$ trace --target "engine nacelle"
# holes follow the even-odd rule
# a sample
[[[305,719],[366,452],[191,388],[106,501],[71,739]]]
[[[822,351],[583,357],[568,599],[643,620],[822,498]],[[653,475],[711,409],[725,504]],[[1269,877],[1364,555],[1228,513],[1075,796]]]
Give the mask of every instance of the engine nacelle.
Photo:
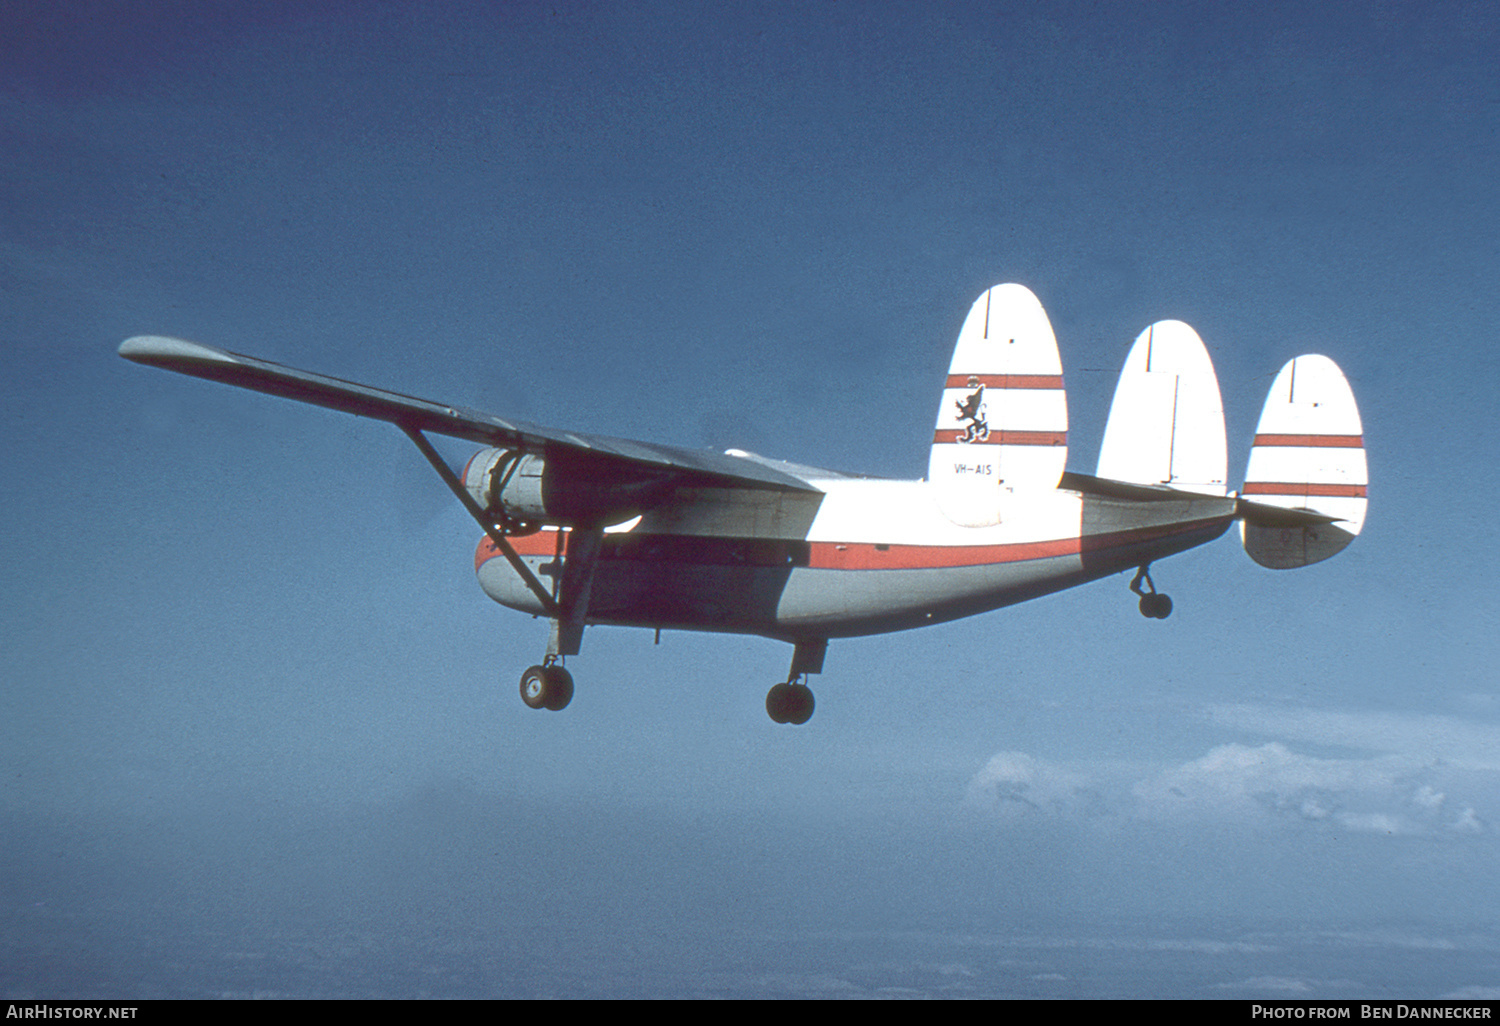
[[[463,472],[464,485],[483,511],[511,531],[544,524],[572,527],[599,527],[627,521],[661,500],[671,487],[668,475],[643,467],[639,474],[621,477],[618,461],[611,461],[607,467],[587,454],[565,449],[543,454],[491,447],[474,454]]]

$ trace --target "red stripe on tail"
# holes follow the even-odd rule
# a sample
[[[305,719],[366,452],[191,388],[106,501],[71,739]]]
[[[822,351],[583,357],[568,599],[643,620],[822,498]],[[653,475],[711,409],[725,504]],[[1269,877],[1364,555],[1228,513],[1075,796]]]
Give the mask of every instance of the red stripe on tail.
[[[1250,495],[1357,497],[1367,498],[1367,486],[1338,484],[1246,482],[1241,494]]]
[[[980,385],[994,389],[1064,390],[1062,375],[1033,375],[957,374],[946,377],[945,388],[952,389],[974,388]]]
[[[1067,432],[1027,431],[999,430],[992,429],[984,440],[976,439],[968,444],[1047,446],[1062,446],[1067,444]],[[933,444],[955,443],[968,433],[964,429],[941,429],[934,432]]]
[[[1296,447],[1363,448],[1363,436],[1349,435],[1309,435],[1273,434],[1256,434],[1253,444],[1257,446]]]

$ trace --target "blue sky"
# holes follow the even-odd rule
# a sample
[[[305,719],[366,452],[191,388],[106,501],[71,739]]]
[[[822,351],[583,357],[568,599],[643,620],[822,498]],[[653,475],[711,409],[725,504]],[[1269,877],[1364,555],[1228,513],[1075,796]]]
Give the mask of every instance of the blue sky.
[[[0,812],[39,836],[82,839],[64,871],[19,841],[6,853],[16,906],[101,915],[112,872],[168,936],[186,929],[160,893],[189,893],[213,909],[317,907],[321,924],[446,896],[543,939],[572,924],[606,947],[625,920],[669,936],[687,920],[708,924],[706,950],[733,951],[736,928],[1034,930],[1175,914],[1223,931],[1268,915],[1310,932],[1398,922],[1403,936],[1435,937],[1494,918],[1500,821],[1493,465],[1500,85],[1493,73],[1500,23],[1483,4],[514,4],[20,4],[0,6],[0,341],[6,354]],[[1228,538],[1153,568],[1177,609],[1167,622],[1140,618],[1125,576],[954,625],[832,644],[807,728],[776,728],[761,706],[790,649],[756,639],[591,629],[573,662],[579,695],[563,715],[522,707],[515,680],[544,649],[546,626],[489,603],[471,577],[476,530],[393,428],[129,365],[113,352],[129,334],[167,333],[397,390],[563,427],[916,478],[954,338],[976,294],[1003,280],[1027,284],[1053,318],[1069,390],[1071,469],[1091,472],[1117,372],[1136,333],[1161,317],[1190,322],[1212,351],[1226,404],[1232,478],[1241,473],[1266,387],[1287,358],[1320,351],[1342,365],[1361,404],[1372,474],[1366,532],[1337,560],[1295,573],[1260,569]],[[445,937],[483,932],[460,916]]]

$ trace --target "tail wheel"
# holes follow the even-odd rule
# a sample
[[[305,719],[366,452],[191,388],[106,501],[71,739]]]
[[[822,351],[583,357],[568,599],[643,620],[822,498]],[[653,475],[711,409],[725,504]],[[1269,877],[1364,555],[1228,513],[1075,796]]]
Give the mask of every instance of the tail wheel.
[[[522,676],[520,682],[520,694],[523,701],[528,707],[535,709],[561,710],[567,706],[573,697],[574,685],[571,674],[561,666],[556,664],[549,666],[531,666]]]
[[[1172,600],[1166,594],[1153,592],[1141,596],[1139,606],[1141,614],[1149,618],[1165,619],[1171,614],[1173,607]]]
[[[1130,584],[1130,590],[1140,596],[1139,609],[1142,615],[1148,618],[1166,619],[1172,611],[1172,601],[1166,594],[1158,593],[1149,574],[1148,565],[1141,565]]]

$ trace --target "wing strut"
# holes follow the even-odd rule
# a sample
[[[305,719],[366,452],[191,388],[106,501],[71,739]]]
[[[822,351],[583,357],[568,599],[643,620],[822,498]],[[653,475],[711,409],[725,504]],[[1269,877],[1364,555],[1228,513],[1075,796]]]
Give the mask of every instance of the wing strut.
[[[555,620],[562,616],[562,611],[552,596],[525,564],[496,525],[490,521],[462,483],[442,459],[419,429],[397,420],[397,425],[413,442],[473,518],[480,526],[543,606],[548,616]]]

